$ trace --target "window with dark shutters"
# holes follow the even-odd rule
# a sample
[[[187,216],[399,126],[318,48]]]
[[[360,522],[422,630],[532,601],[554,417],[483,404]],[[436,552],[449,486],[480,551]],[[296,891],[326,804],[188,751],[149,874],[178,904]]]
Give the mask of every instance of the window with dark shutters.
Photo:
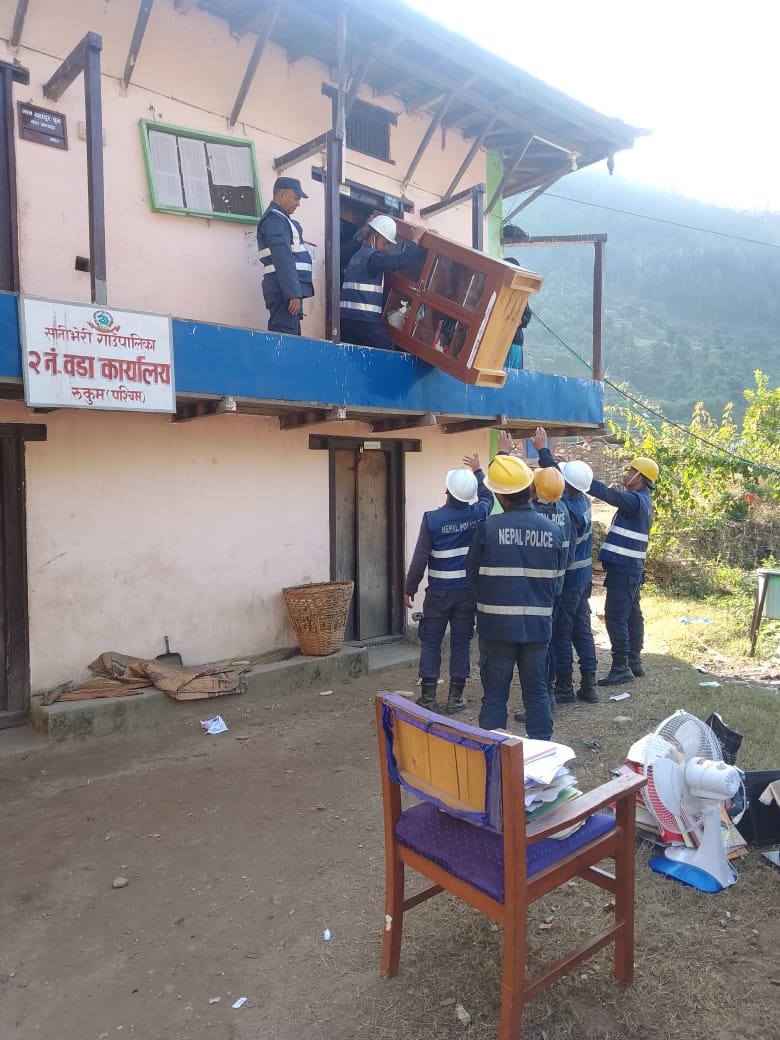
[[[397,119],[394,113],[360,100],[355,100],[346,120],[346,146],[353,150],[379,159],[386,162],[393,162],[390,156],[390,126],[396,125]],[[334,121],[336,115],[337,91],[329,85],[323,83],[322,92],[332,99]]]

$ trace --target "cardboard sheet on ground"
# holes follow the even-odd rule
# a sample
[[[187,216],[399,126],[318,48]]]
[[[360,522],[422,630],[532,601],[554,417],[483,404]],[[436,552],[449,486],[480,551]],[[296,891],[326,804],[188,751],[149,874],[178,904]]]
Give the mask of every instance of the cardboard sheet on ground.
[[[249,667],[227,667],[223,664],[194,666],[180,666],[156,660],[146,660],[113,652],[105,652],[88,666],[93,673],[136,685],[142,680],[166,693],[174,699],[183,700],[207,699],[228,694],[245,692],[246,686],[243,675]]]

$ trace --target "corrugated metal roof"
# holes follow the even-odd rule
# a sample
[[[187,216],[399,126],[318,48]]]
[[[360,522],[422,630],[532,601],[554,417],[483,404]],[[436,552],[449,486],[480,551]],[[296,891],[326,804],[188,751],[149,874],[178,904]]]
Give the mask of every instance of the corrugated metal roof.
[[[346,63],[350,74],[362,73],[363,83],[377,94],[395,96],[405,109],[435,115],[446,99],[450,101],[441,122],[442,129],[456,127],[471,140],[484,134],[484,146],[499,152],[509,173],[501,191],[504,196],[532,190],[570,170],[590,165],[630,146],[644,131],[591,109],[397,0],[343,0],[346,13]],[[315,58],[337,75],[339,57],[338,34],[338,4],[331,0],[280,0],[270,39],[294,61],[306,55]],[[175,0],[181,10],[195,6],[227,22],[232,35],[240,36],[260,30],[269,11],[278,6],[271,0]]]

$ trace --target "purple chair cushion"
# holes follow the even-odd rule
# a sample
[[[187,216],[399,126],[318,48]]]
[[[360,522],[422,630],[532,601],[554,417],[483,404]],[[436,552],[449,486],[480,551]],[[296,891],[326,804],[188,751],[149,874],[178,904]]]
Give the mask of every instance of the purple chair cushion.
[[[455,876],[469,883],[499,902],[504,902],[503,834],[470,824],[439,810],[436,806],[422,801],[402,813],[395,833],[400,844],[424,856]],[[549,838],[527,846],[527,863],[526,876],[530,877],[613,828],[615,824],[615,817],[597,812],[571,835],[561,840]]]

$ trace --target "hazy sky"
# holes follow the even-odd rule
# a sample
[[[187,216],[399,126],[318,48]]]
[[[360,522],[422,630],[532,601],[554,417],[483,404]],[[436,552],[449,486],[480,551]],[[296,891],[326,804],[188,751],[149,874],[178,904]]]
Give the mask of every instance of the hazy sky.
[[[632,150],[616,154],[616,173],[712,203],[740,208],[780,210],[780,0],[653,0],[433,0],[406,0],[415,7],[551,85],[607,115],[655,132],[637,142]]]

